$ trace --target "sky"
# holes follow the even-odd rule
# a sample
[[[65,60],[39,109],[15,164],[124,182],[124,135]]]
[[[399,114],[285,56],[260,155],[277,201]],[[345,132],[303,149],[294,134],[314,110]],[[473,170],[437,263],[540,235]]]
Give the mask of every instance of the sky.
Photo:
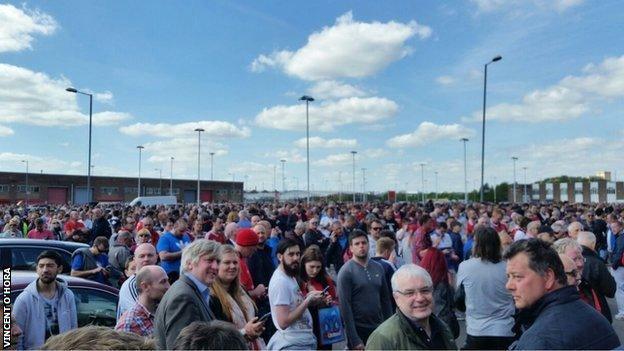
[[[453,1],[199,1],[102,2],[57,0],[0,3],[0,171],[25,171],[25,159],[31,172],[86,175],[88,166],[89,97],[64,91],[68,86],[93,95],[92,174],[98,176],[139,176],[139,145],[143,146],[140,176],[151,178],[181,178],[197,178],[198,128],[202,128],[200,178],[210,180],[212,152],[214,179],[244,181],[246,190],[282,190],[282,162],[286,189],[306,189],[306,105],[298,99],[305,94],[315,99],[309,106],[310,148],[310,186],[312,190],[349,191],[353,188],[353,153],[355,157],[355,190],[416,192],[426,190],[457,191],[464,190],[463,138],[467,138],[467,189],[475,189],[480,179],[484,65],[499,54],[503,59],[488,65],[485,153],[485,181],[489,183],[513,182],[513,157],[518,157],[515,174],[519,182],[532,182],[556,175],[591,176],[604,169],[624,178],[622,113],[624,106],[624,3],[616,0],[475,0]]]

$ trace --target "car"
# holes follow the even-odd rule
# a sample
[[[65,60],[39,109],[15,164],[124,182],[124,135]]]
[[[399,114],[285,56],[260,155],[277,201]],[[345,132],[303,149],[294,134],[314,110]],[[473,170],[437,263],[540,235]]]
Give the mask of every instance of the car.
[[[87,244],[64,241],[31,239],[22,239],[4,238],[0,240],[0,263],[2,267],[10,267],[14,270],[36,271],[36,259],[41,252],[45,250],[53,250],[59,253],[64,261],[62,273],[69,274],[71,270],[71,257],[74,251],[81,248],[89,248]]]
[[[118,302],[119,291],[112,287],[93,281],[81,278],[64,275],[58,275],[57,278],[65,282],[74,295],[76,303],[78,327],[82,327],[88,325],[95,325],[109,327],[114,327],[116,323],[116,310]],[[35,272],[13,270],[11,273],[11,302],[15,300],[31,282],[35,281],[38,277]]]

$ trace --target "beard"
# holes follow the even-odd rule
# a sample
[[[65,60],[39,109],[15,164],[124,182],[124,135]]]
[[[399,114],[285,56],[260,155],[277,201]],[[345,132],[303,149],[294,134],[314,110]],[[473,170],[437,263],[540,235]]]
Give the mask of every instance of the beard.
[[[55,281],[57,277],[50,275],[47,276],[43,276],[40,278],[39,279],[42,283],[47,284],[49,284]]]
[[[295,262],[289,265],[284,264],[283,266],[285,273],[289,276],[293,277],[297,275],[299,270],[299,263],[297,262]]]

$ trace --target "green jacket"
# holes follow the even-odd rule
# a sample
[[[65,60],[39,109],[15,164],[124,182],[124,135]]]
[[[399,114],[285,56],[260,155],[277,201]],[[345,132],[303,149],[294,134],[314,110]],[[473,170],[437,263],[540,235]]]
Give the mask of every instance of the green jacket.
[[[414,331],[413,327],[404,315],[397,309],[396,313],[377,328],[369,337],[366,346],[366,350],[425,350],[427,348],[423,342]],[[442,331],[443,340],[446,349],[458,350],[454,339],[450,330],[446,324],[433,314],[430,315],[430,323]]]

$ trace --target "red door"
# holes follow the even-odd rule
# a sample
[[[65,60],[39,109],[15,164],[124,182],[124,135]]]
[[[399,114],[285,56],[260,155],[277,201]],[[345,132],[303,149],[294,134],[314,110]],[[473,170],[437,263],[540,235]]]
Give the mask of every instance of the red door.
[[[213,200],[213,194],[212,190],[201,190],[200,197],[201,202],[212,202]]]
[[[48,187],[48,203],[53,204],[62,204],[67,203],[67,188],[63,187]]]

